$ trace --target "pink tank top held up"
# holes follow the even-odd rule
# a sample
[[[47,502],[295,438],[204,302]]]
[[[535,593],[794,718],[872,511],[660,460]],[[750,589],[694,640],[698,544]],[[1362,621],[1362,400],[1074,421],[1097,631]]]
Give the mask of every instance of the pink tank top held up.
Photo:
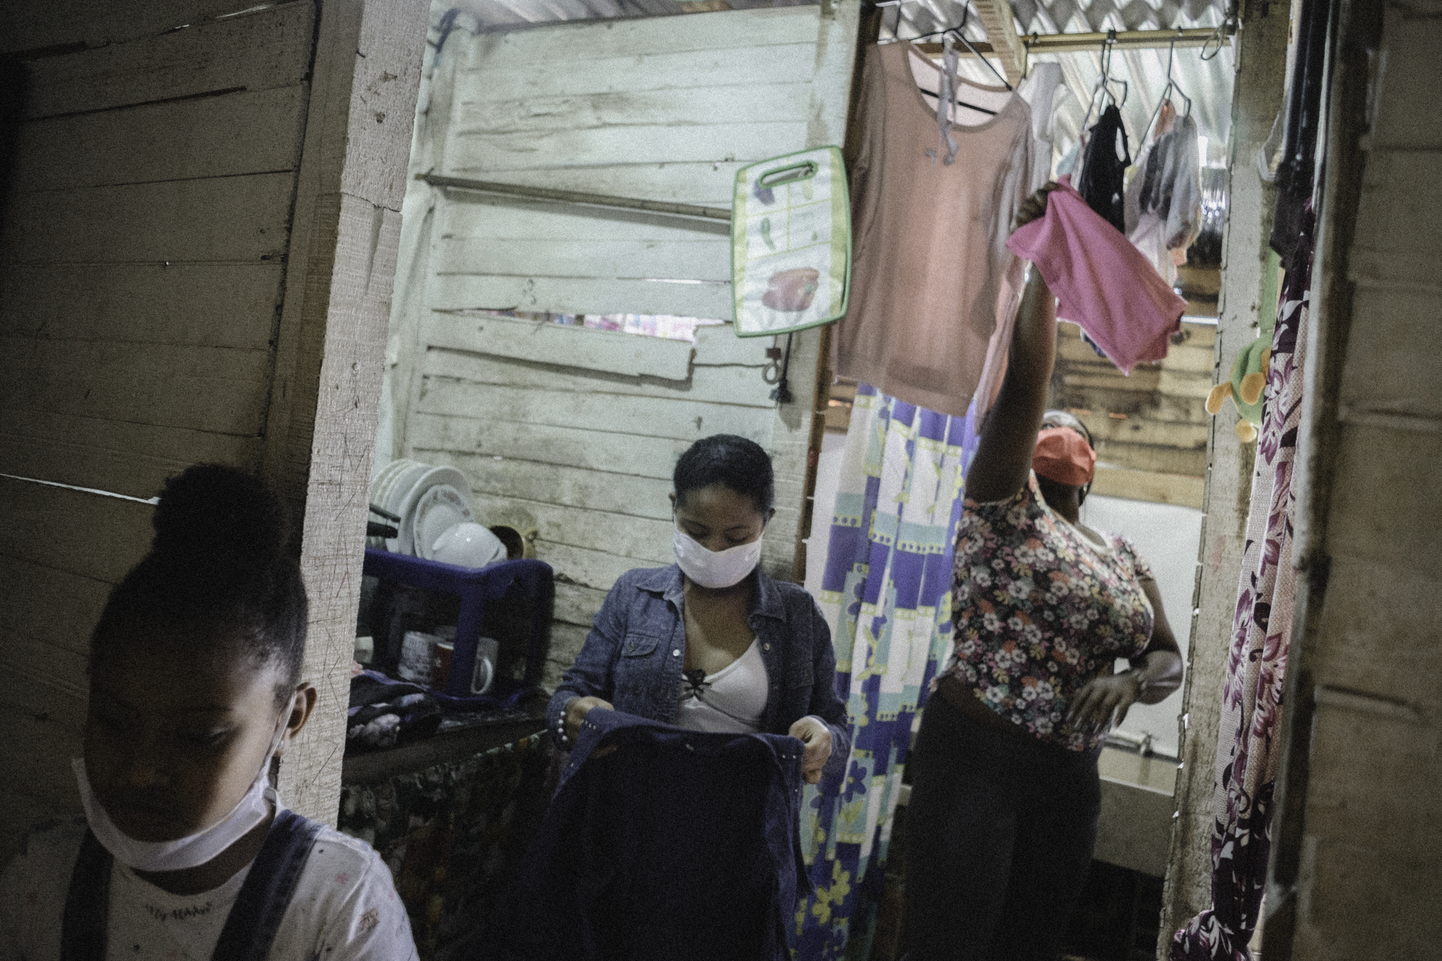
[[[1005,245],[1015,254],[1034,263],[1058,300],[1058,317],[1078,323],[1119,369],[1128,374],[1137,363],[1160,361],[1167,356],[1170,335],[1178,330],[1185,303],[1125,236],[1094,212],[1063,176],[1060,188],[1049,194],[1046,215],[1014,231]]]

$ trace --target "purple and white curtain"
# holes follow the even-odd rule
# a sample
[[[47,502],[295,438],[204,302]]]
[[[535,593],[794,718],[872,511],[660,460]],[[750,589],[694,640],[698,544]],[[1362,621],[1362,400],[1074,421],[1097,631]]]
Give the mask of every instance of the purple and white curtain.
[[[1302,403],[1304,357],[1312,260],[1310,216],[1284,278],[1268,368],[1263,423],[1259,436],[1241,578],[1225,684],[1216,763],[1212,849],[1212,905],[1174,935],[1170,953],[1171,961],[1249,960],[1248,943],[1258,923],[1270,849],[1275,780],[1279,761],[1283,686],[1294,608],[1296,573],[1292,565],[1294,505],[1293,469]]]

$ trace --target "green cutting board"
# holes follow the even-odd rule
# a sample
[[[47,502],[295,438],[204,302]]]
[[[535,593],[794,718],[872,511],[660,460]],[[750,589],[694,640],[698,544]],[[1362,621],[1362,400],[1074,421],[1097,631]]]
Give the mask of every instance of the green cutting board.
[[[850,206],[841,150],[833,146],[795,153],[742,167],[737,173],[733,201],[732,232],[732,274],[735,332],[740,337],[777,335],[835,321],[846,313],[851,253]]]

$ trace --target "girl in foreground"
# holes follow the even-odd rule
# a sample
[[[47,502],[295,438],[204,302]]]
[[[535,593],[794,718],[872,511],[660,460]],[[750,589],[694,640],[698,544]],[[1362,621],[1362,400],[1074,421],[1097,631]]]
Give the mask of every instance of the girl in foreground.
[[[89,706],[84,731],[84,756],[73,761],[86,819],[34,833],[0,880],[0,961],[72,961],[109,958],[160,959],[404,959],[417,957],[407,917],[384,862],[367,845],[284,809],[270,785],[271,760],[282,756],[316,705],[316,687],[300,678],[307,624],[307,600],[298,565],[284,551],[286,527],[282,504],[262,482],[230,467],[193,466],[167,484],[155,512],[152,550],[115,588],[91,637]]]

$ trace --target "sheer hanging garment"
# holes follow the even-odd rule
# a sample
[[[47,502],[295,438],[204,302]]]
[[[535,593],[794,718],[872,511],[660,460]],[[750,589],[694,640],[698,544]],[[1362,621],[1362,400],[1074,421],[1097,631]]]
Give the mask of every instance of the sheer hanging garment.
[[[1044,185],[1051,177],[1052,159],[1054,147],[1054,125],[1056,108],[1071,93],[1063,82],[1060,64],[1047,62],[1033,64],[1029,73],[1018,88],[1018,92],[1028,104],[1031,110],[1033,134],[1033,171],[1029,187],[1034,191]]]
[[[1197,125],[1190,116],[1182,116],[1167,128],[1158,123],[1159,134],[1141,150],[1126,189],[1126,223],[1128,236],[1143,254],[1156,265],[1161,276],[1170,283],[1175,282],[1175,267],[1185,262],[1187,249],[1201,230],[1200,164]],[[1161,115],[1165,121],[1170,105],[1165,104]]]
[[[915,61],[917,75],[938,82],[936,67],[903,44],[869,47],[863,71],[861,106],[865,135],[852,177],[854,255],[851,306],[835,337],[835,368],[842,376],[864,381],[909,403],[947,414],[964,415],[977,385],[998,318],[1014,311],[1021,287],[1021,265],[1004,247],[1016,210],[1028,192],[1034,169],[1031,111],[1021,96],[1012,94],[996,105],[997,115],[972,125],[965,110],[956,111],[948,135],[956,145],[953,164],[944,163],[948,148],[940,134],[934,108],[921,93],[908,60]],[[970,102],[985,89],[964,83],[961,98]]]

